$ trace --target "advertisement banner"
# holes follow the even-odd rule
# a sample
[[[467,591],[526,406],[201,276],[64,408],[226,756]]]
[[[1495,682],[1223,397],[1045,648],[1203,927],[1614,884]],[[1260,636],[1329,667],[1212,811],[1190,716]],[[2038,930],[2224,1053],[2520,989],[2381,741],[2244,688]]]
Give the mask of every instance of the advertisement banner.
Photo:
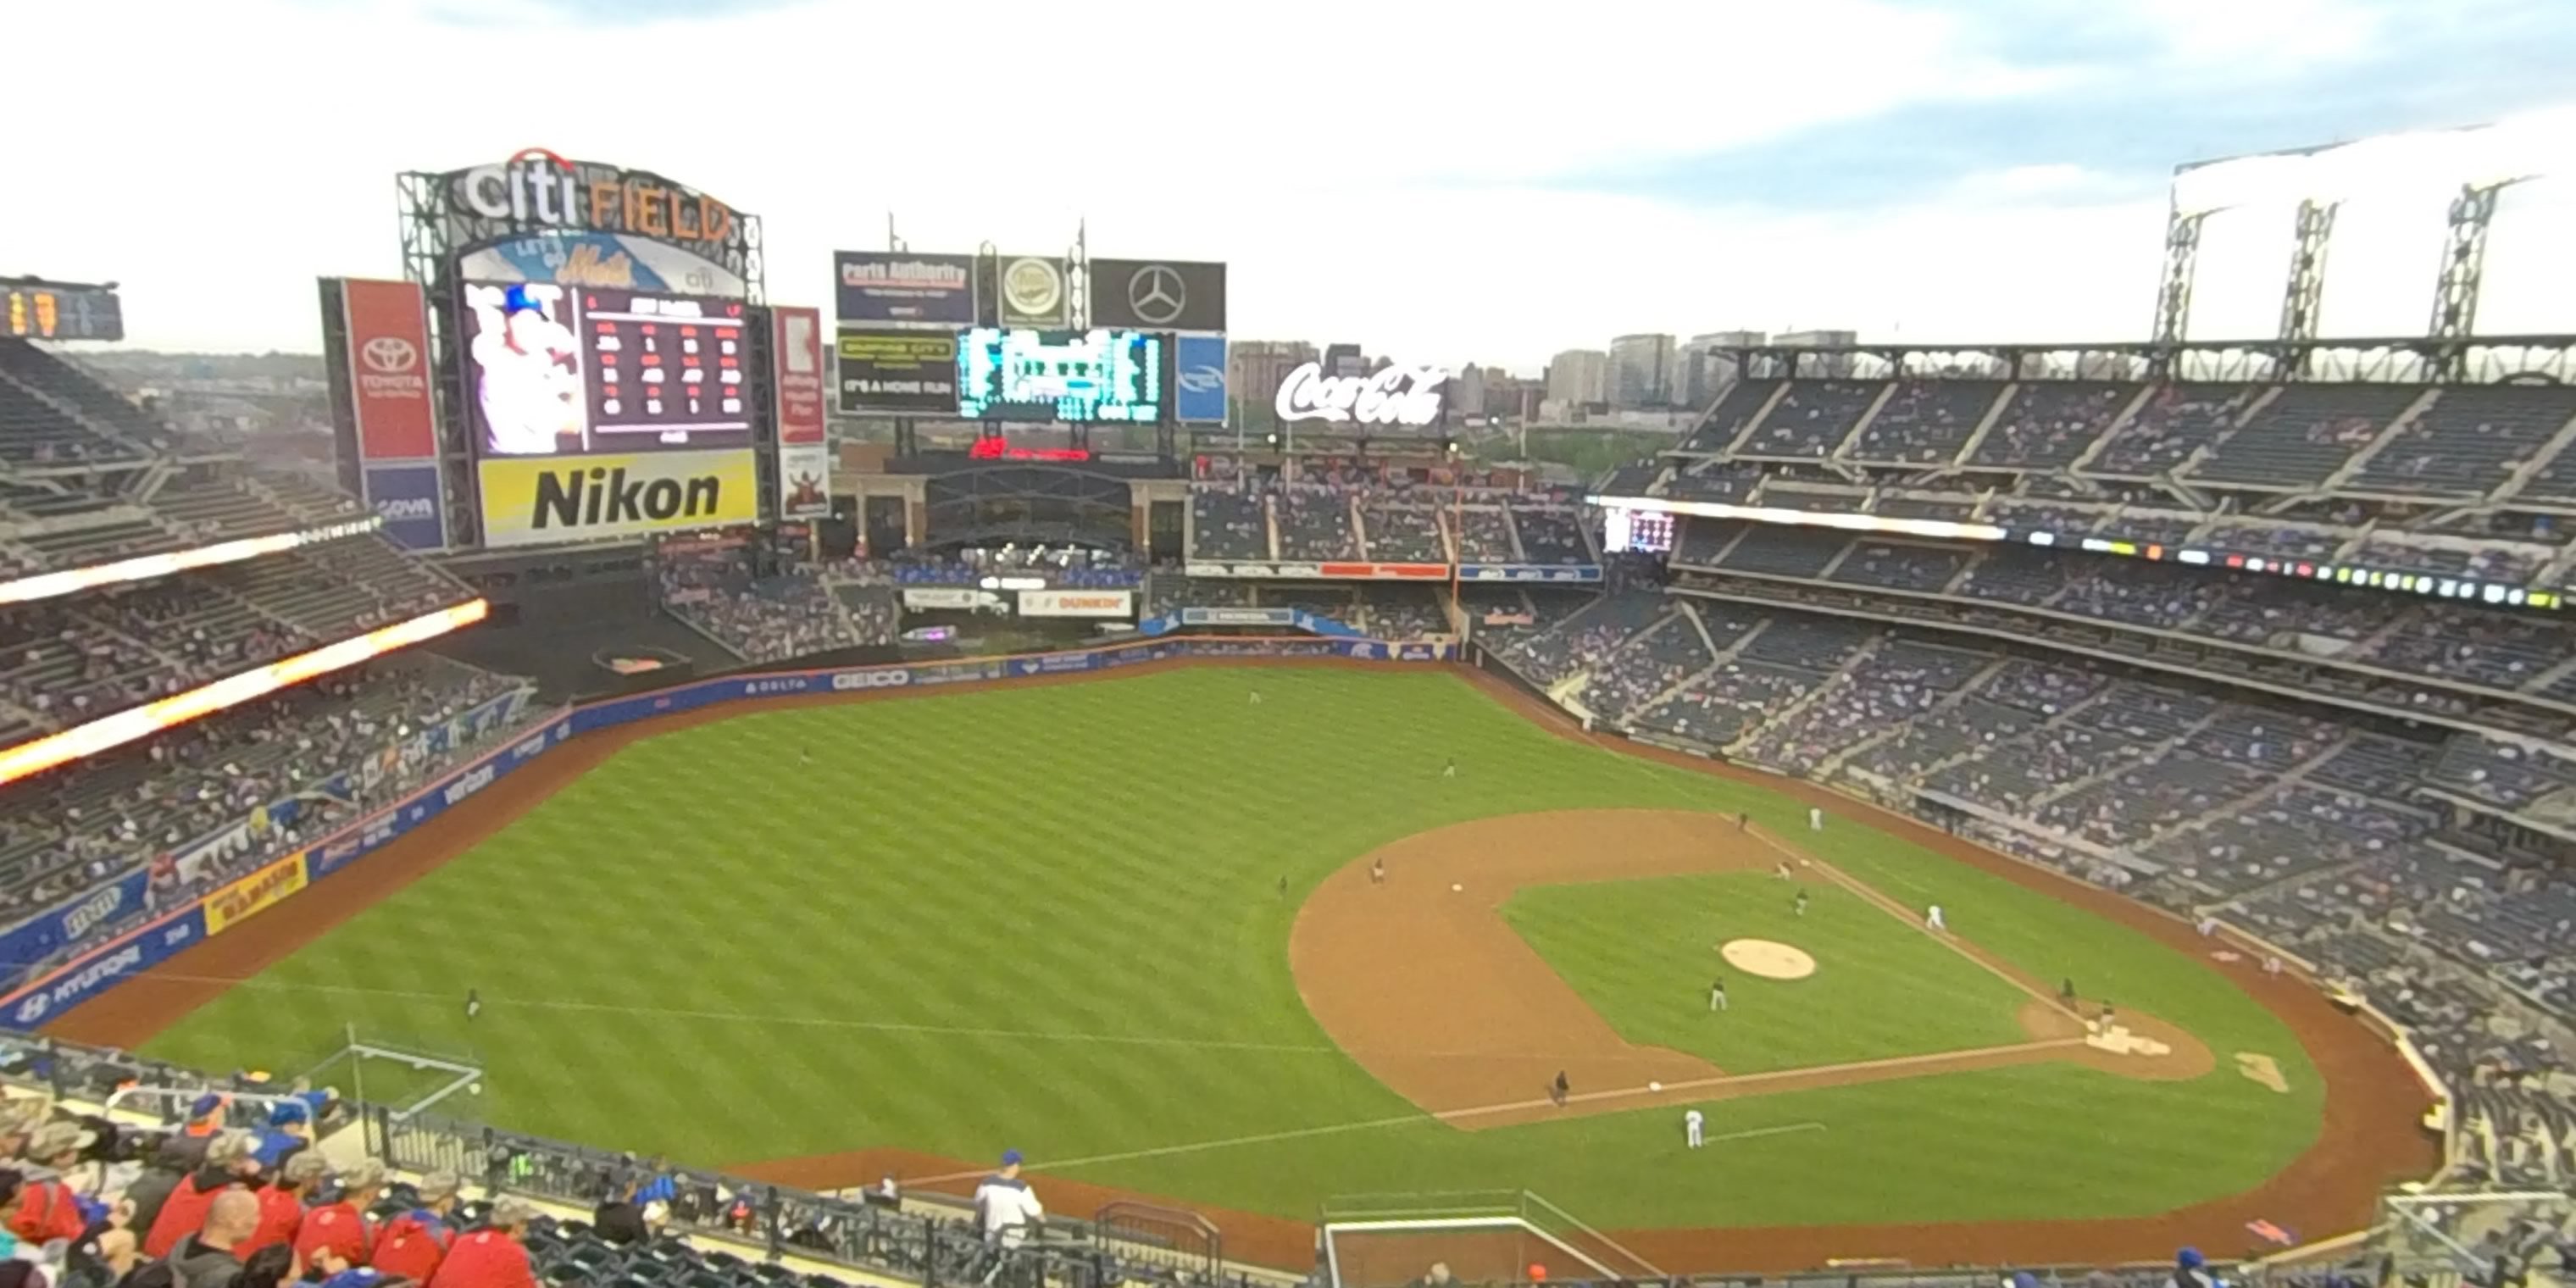
[[[1459,579],[1469,581],[1540,582],[1547,583],[1594,583],[1602,580],[1602,569],[1597,565],[1461,565],[1458,570]]]
[[[1174,420],[1185,423],[1223,423],[1228,419],[1227,344],[1225,336],[1184,334],[1175,338],[1174,361]]]
[[[959,333],[843,327],[836,334],[840,410],[847,415],[868,412],[954,416],[958,407]]]
[[[1226,264],[1216,262],[1090,259],[1088,277],[1092,326],[1179,331],[1218,332],[1226,330]]]
[[[139,869],[111,883],[83,893],[0,934],[0,985],[11,987],[31,975],[38,965],[105,927],[148,909],[148,873]]]
[[[555,231],[507,239],[460,255],[456,276],[466,280],[490,282],[527,282],[746,298],[747,282],[737,269],[690,251],[636,235]]]
[[[827,441],[822,336],[819,311],[809,307],[773,306],[772,315],[777,441],[782,444],[822,444]]]
[[[926,587],[904,588],[901,596],[903,608],[912,609],[970,610],[1000,604],[999,597],[991,592],[964,588]]]
[[[272,863],[212,893],[204,902],[205,933],[209,937],[220,934],[304,889],[307,881],[304,853],[298,852]]]
[[[362,473],[367,505],[384,520],[383,531],[396,542],[413,551],[443,551],[448,545],[444,522],[444,499],[440,465],[434,461],[391,465],[367,464]]]
[[[977,320],[973,256],[959,255],[836,251],[836,316],[839,322],[956,329],[974,325]]]
[[[758,505],[753,452],[720,450],[526,459],[485,459],[478,463],[485,545],[520,546],[619,538],[755,522]]]
[[[1068,275],[1065,260],[1055,257],[1012,257],[1001,260],[999,286],[999,324],[1005,328],[1061,328],[1068,325],[1069,300]]]
[[[1187,625],[1240,626],[1294,626],[1298,610],[1287,608],[1186,607],[1180,610],[1180,621]]]
[[[346,320],[349,373],[361,456],[368,461],[433,459],[438,455],[431,392],[429,348],[422,287],[414,282],[344,279],[339,283]]]
[[[91,953],[73,965],[49,975],[42,982],[9,999],[5,1020],[6,1026],[27,1031],[131,977],[158,966],[205,937],[202,905],[192,904],[185,909]]]
[[[1125,618],[1133,615],[1133,591],[1121,590],[1035,590],[1019,592],[1018,611],[1022,617],[1044,617]]]
[[[817,519],[830,516],[830,448],[824,444],[781,444],[777,459],[781,518],[785,520]]]

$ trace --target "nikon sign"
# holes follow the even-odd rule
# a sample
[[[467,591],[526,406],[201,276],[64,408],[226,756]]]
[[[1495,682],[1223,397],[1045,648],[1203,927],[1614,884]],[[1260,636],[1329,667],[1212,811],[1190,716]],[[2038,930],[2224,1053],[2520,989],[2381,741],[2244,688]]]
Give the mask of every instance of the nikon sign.
[[[478,463],[485,545],[499,547],[629,538],[651,534],[754,523],[758,515],[754,457],[750,451],[728,450],[522,459],[492,458]]]

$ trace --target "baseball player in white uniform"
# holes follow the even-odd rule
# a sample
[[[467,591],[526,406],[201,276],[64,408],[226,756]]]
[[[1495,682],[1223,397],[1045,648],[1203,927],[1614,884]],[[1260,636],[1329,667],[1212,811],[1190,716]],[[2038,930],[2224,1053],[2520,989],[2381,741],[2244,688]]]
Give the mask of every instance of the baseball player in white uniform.
[[[1811,807],[1808,814],[1811,831],[1821,831],[1823,826],[1823,815],[1820,807]]]
[[[1945,932],[1946,927],[1942,905],[1934,904],[1929,906],[1926,921],[1927,929],[1936,932]]]
[[[1704,1147],[1704,1118],[1702,1112],[1694,1108],[1686,1111],[1684,1118],[1687,1148],[1698,1149]]]

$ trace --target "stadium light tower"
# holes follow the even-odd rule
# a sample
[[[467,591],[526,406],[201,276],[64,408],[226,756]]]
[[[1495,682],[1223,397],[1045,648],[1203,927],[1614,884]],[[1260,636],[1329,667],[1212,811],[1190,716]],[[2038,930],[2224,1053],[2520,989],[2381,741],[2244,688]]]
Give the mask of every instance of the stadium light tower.
[[[2509,187],[2544,175],[2576,173],[2576,110],[2561,109],[2507,120],[2464,136],[2455,177],[2459,186],[2449,208],[2446,238],[2427,333],[2433,344],[2436,375],[2455,375],[2465,356],[2465,341],[2474,335],[2487,239],[2500,196]]]

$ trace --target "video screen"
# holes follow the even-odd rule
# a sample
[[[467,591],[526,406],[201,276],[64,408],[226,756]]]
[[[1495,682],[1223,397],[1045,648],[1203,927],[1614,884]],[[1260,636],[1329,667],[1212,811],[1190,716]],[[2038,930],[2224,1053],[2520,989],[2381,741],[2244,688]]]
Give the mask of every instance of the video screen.
[[[750,446],[754,432],[748,388],[746,306],[739,300],[542,283],[466,284],[463,318],[471,402],[484,454],[496,456],[534,456]]]
[[[1622,507],[1610,507],[1605,510],[1603,548],[1606,553],[1669,553],[1673,546],[1675,523],[1673,516],[1664,512],[1632,510]]]
[[[1021,329],[976,328],[963,333],[958,351],[958,415],[967,419],[1150,423],[1160,420],[1167,362],[1164,337],[1155,333],[1101,329],[1080,332]]]

